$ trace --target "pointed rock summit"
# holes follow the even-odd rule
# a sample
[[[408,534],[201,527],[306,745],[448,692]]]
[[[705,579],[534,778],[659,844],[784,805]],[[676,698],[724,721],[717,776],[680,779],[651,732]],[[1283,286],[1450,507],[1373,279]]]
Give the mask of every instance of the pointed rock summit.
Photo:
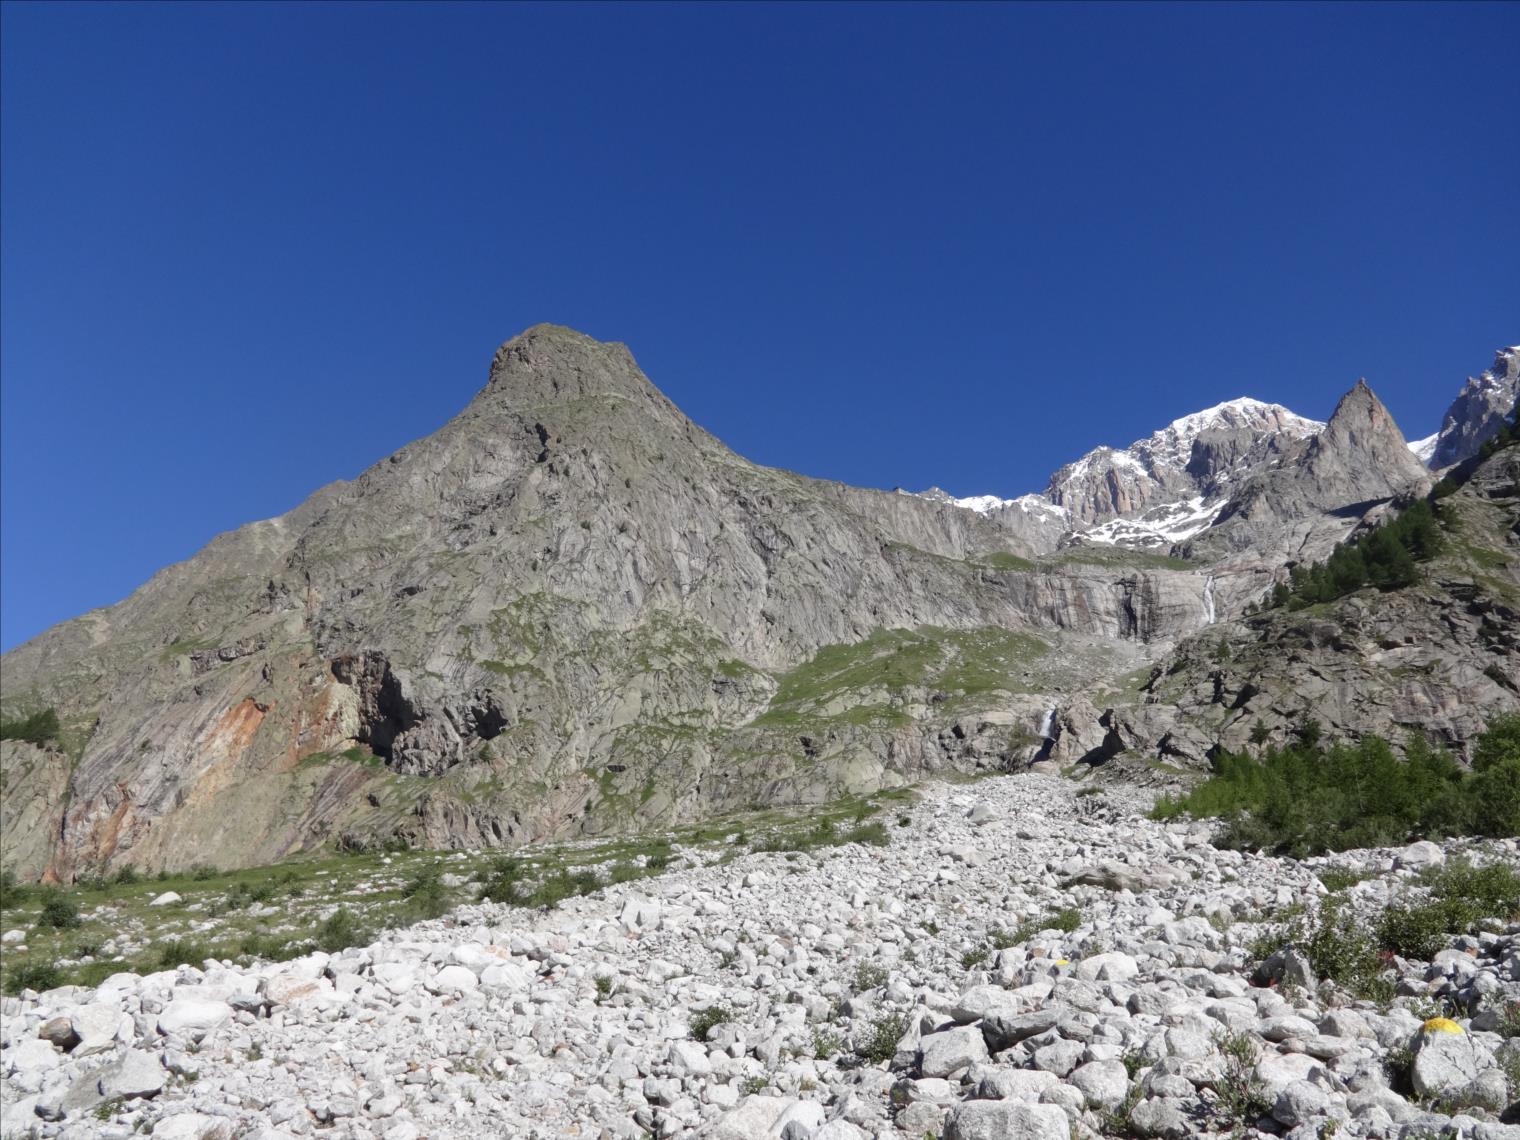
[[[1400,496],[1425,491],[1431,484],[1431,477],[1407,443],[1391,414],[1363,379],[1341,398],[1325,428],[1268,470],[1246,482],[1214,520],[1219,537],[1207,536],[1196,549],[1222,541],[1234,549],[1280,550],[1285,539],[1290,547],[1306,549],[1307,535],[1319,529],[1321,541],[1343,538],[1345,526],[1378,504]],[[1326,517],[1340,521],[1326,530],[1314,521]]]
[[[1323,431],[1310,442],[1301,470],[1302,478],[1296,480],[1322,509],[1338,509],[1362,502],[1391,498],[1426,488],[1430,482],[1428,473],[1413,453],[1393,417],[1363,378],[1341,399]]]
[[[1520,345],[1498,350],[1490,370],[1470,379],[1448,409],[1429,457],[1429,467],[1440,470],[1462,462],[1476,454],[1481,446],[1498,431],[1500,425],[1513,411],[1520,396]]]

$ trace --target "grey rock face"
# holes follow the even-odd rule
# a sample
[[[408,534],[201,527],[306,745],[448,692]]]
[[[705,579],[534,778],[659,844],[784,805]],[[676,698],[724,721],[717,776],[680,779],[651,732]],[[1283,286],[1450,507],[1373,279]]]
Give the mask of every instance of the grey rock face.
[[[1432,468],[1441,469],[1460,463],[1476,454],[1480,446],[1494,435],[1520,399],[1520,345],[1499,350],[1490,369],[1469,380],[1446,412],[1429,464]]]
[[[6,707],[57,707],[65,725],[63,750],[4,744],[6,865],[61,877],[127,860],[145,868],[266,862],[320,843],[366,845],[396,834],[426,846],[507,844],[682,819],[762,801],[812,800],[901,781],[943,767],[1001,767],[1023,762],[1009,695],[1032,688],[1010,655],[1043,653],[1063,637],[1140,645],[1183,637],[1205,621],[1202,575],[1166,568],[1020,559],[1033,552],[978,515],[911,496],[861,490],[750,465],[693,424],[641,374],[626,347],[540,326],[501,346],[485,387],[456,419],[348,482],[324,488],[290,514],[223,535],[187,563],[165,569],[121,604],[65,623],[5,656]],[[1010,691],[966,700],[928,674],[906,690],[832,687],[815,654],[895,630],[915,630],[950,675],[955,661],[996,652]]]
[[[1246,748],[1259,721],[1270,743],[1286,742],[1298,722],[1317,719],[1330,740],[1375,733],[1399,743],[1415,730],[1460,752],[1490,721],[1520,704],[1520,560],[1515,554],[1520,516],[1520,448],[1507,448],[1486,461],[1462,490],[1442,502],[1455,527],[1445,552],[1427,566],[1422,583],[1391,592],[1361,591],[1316,610],[1271,610],[1257,616],[1221,623],[1183,642],[1146,684],[1146,703],[1115,711],[1113,718],[1129,751],[1198,767],[1212,747]]]

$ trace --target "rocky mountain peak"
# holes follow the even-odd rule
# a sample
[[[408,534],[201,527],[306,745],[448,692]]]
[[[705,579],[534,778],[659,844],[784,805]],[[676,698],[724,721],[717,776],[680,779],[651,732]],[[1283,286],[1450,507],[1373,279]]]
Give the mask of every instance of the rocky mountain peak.
[[[1348,475],[1373,477],[1399,489],[1393,493],[1402,493],[1426,481],[1426,475],[1390,413],[1363,377],[1341,398],[1325,428],[1310,445],[1307,465],[1312,469],[1330,466],[1345,467]]]
[[[1051,502],[1068,510],[1081,523],[1094,524],[1141,515],[1159,506],[1197,497],[1216,498],[1225,482],[1253,473],[1274,461],[1288,445],[1312,437],[1324,426],[1280,406],[1243,396],[1182,417],[1123,449],[1100,447],[1055,472],[1044,494]]]
[[[1431,468],[1442,469],[1457,464],[1476,454],[1479,447],[1494,434],[1520,398],[1520,345],[1497,350],[1491,369],[1468,380],[1445,414],[1440,431],[1434,439],[1426,457]]]
[[[647,386],[626,346],[615,342],[601,342],[568,327],[545,323],[536,325],[505,341],[494,354],[490,372],[490,386],[499,389],[518,388],[530,394],[570,399],[605,391],[623,392]]]

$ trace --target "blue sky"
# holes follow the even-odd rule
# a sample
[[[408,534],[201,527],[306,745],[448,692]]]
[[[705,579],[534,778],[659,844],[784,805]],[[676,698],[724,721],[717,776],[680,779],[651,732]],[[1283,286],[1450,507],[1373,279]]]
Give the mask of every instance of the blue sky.
[[[1196,408],[1248,393],[1320,418],[1365,374],[1411,437],[1430,433],[1463,379],[1520,336],[1519,90],[1504,54],[1520,37],[1520,5],[719,5],[7,5],[0,17],[0,446],[0,640],[7,648],[72,615],[112,601],[227,528],[277,513],[442,424],[477,391],[497,343],[544,319],[628,343],[652,379],[697,420],[750,459],[860,484],[1013,494],[1041,487],[1051,470],[1098,443],[1122,444]]]

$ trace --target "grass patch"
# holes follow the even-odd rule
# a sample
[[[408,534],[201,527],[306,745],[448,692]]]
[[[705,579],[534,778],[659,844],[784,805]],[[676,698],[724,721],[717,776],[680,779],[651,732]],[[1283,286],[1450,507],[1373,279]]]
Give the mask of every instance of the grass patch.
[[[861,642],[823,647],[814,657],[781,677],[768,709],[752,722],[756,727],[796,725],[810,719],[846,718],[850,723],[906,719],[897,707],[915,694],[931,691],[962,699],[996,691],[1021,692],[1023,683],[1014,679],[1015,672],[1048,651],[1047,644],[1032,636],[993,628],[953,631],[932,626],[909,630],[877,630]]]

